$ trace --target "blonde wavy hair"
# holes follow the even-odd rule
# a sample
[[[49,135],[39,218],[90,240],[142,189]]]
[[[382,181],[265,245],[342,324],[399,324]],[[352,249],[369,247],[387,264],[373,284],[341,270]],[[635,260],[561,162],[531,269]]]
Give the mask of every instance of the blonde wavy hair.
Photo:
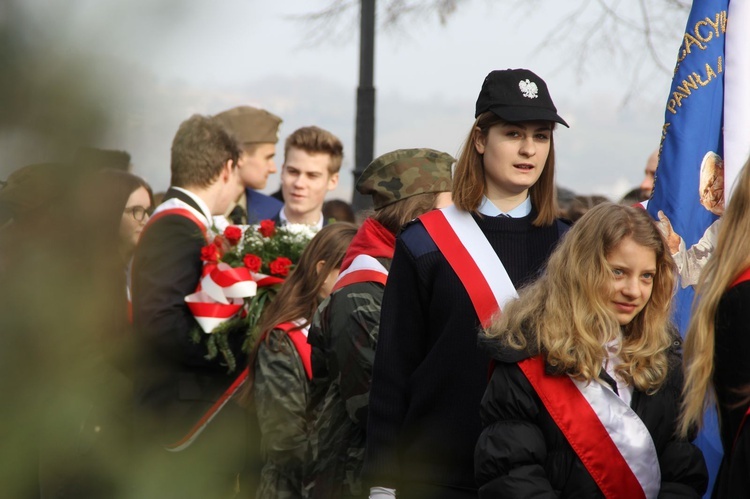
[[[548,363],[559,373],[566,373],[579,380],[591,381],[597,379],[607,356],[604,345],[622,334],[623,338],[619,355],[622,362],[615,370],[629,384],[646,393],[656,392],[666,379],[668,368],[667,352],[672,344],[670,310],[675,281],[675,266],[661,234],[645,210],[605,202],[593,208],[582,217],[565,236],[548,261],[546,270],[538,280],[520,291],[519,297],[508,304],[486,333],[489,338],[498,338],[501,346],[519,350],[535,350],[544,354]],[[656,256],[656,270],[651,297],[641,312],[628,324],[621,327],[608,306],[612,273],[606,257],[626,237],[640,245],[653,250]]]
[[[723,215],[714,251],[702,271],[696,290],[691,318],[686,335],[684,350],[684,359],[685,381],[683,392],[682,412],[679,429],[680,435],[688,435],[693,427],[700,427],[703,422],[703,415],[706,408],[715,402],[715,395],[712,381],[714,366],[715,317],[720,299],[736,278],[750,266],[750,202],[750,159],[745,164],[736,181],[731,200]]]

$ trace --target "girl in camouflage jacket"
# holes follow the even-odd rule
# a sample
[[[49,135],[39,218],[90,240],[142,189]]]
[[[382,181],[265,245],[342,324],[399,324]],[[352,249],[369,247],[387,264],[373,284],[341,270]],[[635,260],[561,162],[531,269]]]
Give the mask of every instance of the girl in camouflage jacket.
[[[282,285],[274,301],[269,304],[261,317],[259,330],[263,331],[251,356],[250,367],[252,392],[261,432],[261,453],[265,461],[261,474],[256,498],[307,498],[306,469],[315,451],[306,416],[306,409],[309,397],[310,361],[310,348],[306,340],[310,320],[321,301],[329,294],[338,274],[345,251],[357,228],[349,223],[336,223],[322,228],[303,252],[297,267]]]
[[[366,168],[356,184],[359,193],[372,196],[375,214],[363,222],[346,253],[339,278],[330,297],[325,300],[315,315],[309,337],[312,348],[312,365],[313,369],[311,411],[319,452],[312,473],[313,488],[311,496],[316,499],[333,499],[343,497],[366,497],[361,478],[365,449],[368,403],[372,368],[379,328],[381,302],[397,236],[404,224],[450,200],[452,156],[429,148],[395,150],[377,158]]]

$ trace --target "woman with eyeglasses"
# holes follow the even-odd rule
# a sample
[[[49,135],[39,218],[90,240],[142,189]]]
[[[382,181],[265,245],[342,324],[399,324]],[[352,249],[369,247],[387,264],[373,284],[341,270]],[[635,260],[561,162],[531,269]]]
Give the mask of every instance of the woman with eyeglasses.
[[[153,196],[152,191],[148,184],[141,178],[128,173],[116,171],[109,171],[102,174],[110,177],[124,191],[130,191],[122,212],[122,217],[119,228],[120,255],[125,263],[129,262],[142,231],[153,209]]]

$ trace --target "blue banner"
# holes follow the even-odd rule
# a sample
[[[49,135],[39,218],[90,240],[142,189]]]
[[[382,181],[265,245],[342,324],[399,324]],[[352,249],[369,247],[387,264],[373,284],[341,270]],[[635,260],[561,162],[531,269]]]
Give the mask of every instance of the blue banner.
[[[679,268],[681,283],[676,298],[675,320],[682,334],[687,329],[697,276],[710,251],[717,226],[713,225],[723,210],[723,166],[724,146],[722,132],[724,113],[725,41],[729,0],[694,0],[679,50],[675,72],[666,106],[654,192],[646,208],[652,216],[670,227],[673,241],[679,236],[679,251],[670,245]],[[722,453],[715,412],[706,416],[705,426],[696,442],[704,453],[711,477],[710,484],[712,488]]]

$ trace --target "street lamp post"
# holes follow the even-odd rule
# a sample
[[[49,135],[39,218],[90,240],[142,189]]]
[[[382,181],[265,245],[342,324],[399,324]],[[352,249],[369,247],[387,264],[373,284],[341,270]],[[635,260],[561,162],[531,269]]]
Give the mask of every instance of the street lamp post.
[[[356,123],[355,128],[355,155],[354,184],[374,156],[375,93],[374,80],[375,13],[375,6],[376,0],[361,0],[360,33],[360,58],[359,85],[357,91]],[[352,199],[352,209],[356,212],[372,208],[371,198],[362,195],[353,188]]]

